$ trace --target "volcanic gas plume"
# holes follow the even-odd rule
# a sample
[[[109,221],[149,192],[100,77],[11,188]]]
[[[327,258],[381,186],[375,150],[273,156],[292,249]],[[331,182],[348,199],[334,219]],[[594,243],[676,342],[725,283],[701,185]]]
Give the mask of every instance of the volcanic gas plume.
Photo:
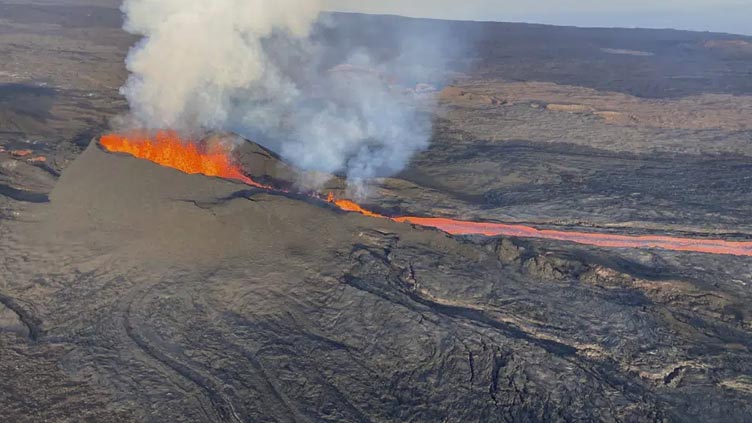
[[[571,231],[547,230],[522,225],[486,222],[476,222],[434,217],[403,216],[391,217],[370,211],[350,200],[337,198],[331,193],[326,196],[326,201],[344,211],[357,213],[374,218],[386,219],[399,223],[407,223],[424,227],[435,228],[453,235],[508,236],[557,240],[595,246],[617,248],[655,248],[667,250],[743,256],[752,256],[752,242],[733,242],[722,240],[690,238],[650,235],[638,236]],[[238,180],[254,187],[279,192],[286,192],[267,185],[259,184],[244,174],[240,168],[234,164],[229,145],[222,143],[198,143],[181,140],[175,132],[161,131],[150,137],[142,135],[126,136],[111,134],[102,137],[100,143],[107,151],[124,153],[187,173]]]
[[[346,175],[353,188],[361,188],[371,178],[391,175],[402,170],[413,154],[427,147],[431,131],[430,114],[418,110],[432,105],[431,101],[413,92],[416,82],[410,71],[416,65],[440,69],[445,56],[430,52],[449,43],[436,39],[418,43],[394,33],[382,35],[398,39],[399,52],[392,57],[381,57],[358,47],[346,52],[327,46],[315,38],[317,31],[332,30],[333,20],[319,18],[323,7],[315,0],[125,0],[122,9],[126,17],[125,30],[144,38],[130,50],[126,63],[131,75],[120,91],[129,101],[132,116],[124,120],[131,127],[199,132],[228,131],[255,140],[301,169]],[[385,74],[404,76],[404,85],[396,86]],[[362,72],[344,72],[340,69],[366,69]]]

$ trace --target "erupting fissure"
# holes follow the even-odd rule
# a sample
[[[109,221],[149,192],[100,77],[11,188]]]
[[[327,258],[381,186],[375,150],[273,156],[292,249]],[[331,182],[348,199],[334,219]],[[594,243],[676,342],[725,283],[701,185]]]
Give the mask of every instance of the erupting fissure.
[[[109,134],[102,137],[99,143],[109,152],[124,153],[190,174],[202,174],[208,176],[238,180],[255,187],[272,189],[272,187],[260,184],[245,175],[233,161],[231,154],[232,146],[222,142],[195,142],[183,140],[175,131],[159,131],[152,136],[136,133],[126,136],[115,134]]]
[[[752,256],[752,242],[736,242],[721,240],[675,237],[652,235],[622,235],[587,232],[547,230],[521,225],[497,223],[464,221],[446,218],[439,218],[408,216],[390,217],[370,211],[350,200],[336,198],[331,192],[325,200],[344,211],[357,213],[370,217],[383,219],[425,227],[435,228],[453,235],[508,236],[557,240],[602,247],[629,248],[653,248],[669,250],[743,256]],[[100,141],[101,146],[111,152],[124,153],[190,174],[196,174],[238,180],[254,187],[276,191],[283,191],[256,182],[242,172],[232,159],[231,146],[220,142],[203,142],[199,143],[182,140],[177,133],[170,131],[159,131],[154,136],[109,134],[102,137]]]
[[[327,197],[327,201],[335,205],[339,208],[344,211],[359,213],[366,216],[377,218],[384,218],[389,219],[389,217],[367,210],[362,207],[356,203],[350,200],[342,199],[337,199],[333,193],[329,193]]]

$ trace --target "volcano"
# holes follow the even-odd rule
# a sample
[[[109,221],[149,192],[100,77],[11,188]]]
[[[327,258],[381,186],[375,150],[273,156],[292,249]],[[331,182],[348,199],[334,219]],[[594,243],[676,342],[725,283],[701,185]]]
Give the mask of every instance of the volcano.
[[[385,72],[384,84],[410,79],[400,95],[433,95],[423,83],[442,91],[435,109],[425,108],[434,124],[429,145],[400,172],[374,182],[366,199],[349,194],[348,181],[335,175],[305,174],[267,148],[227,132],[194,138],[169,131],[110,133],[129,107],[117,89],[128,76],[122,59],[136,40],[121,31],[120,9],[60,3],[0,6],[9,15],[0,43],[14,57],[0,68],[0,216],[0,420],[4,422],[222,423],[257,422],[746,422],[752,414],[752,269],[748,250],[752,234],[752,154],[745,111],[752,110],[751,57],[737,47],[751,41],[742,36],[664,30],[584,29],[526,25],[409,20],[395,17],[331,14],[313,36],[327,54],[318,66],[332,78],[358,79],[362,72],[337,66],[364,49],[374,58],[406,60],[398,34],[439,34],[461,39],[471,34],[478,47],[459,51],[444,88],[440,70],[421,62],[406,78],[399,72]],[[270,38],[268,48],[290,46]],[[208,60],[208,69],[228,69]]]
[[[514,416],[580,415],[597,409],[621,420],[647,415],[682,417],[685,407],[674,407],[678,398],[659,388],[677,372],[692,374],[692,352],[712,348],[716,341],[682,328],[670,335],[664,330],[676,321],[662,314],[665,307],[692,307],[710,319],[740,308],[739,300],[727,293],[699,302],[710,288],[683,278],[680,266],[640,264],[640,250],[611,251],[565,243],[555,248],[537,241],[509,238],[469,239],[369,215],[361,209],[327,206],[328,201],[249,185],[244,178],[279,182],[286,167],[262,148],[247,141],[236,150],[237,163],[249,177],[223,178],[187,173],[128,155],[109,152],[95,140],[63,174],[51,195],[50,206],[39,211],[32,244],[38,253],[15,270],[28,275],[55,268],[59,275],[57,300],[41,311],[44,327],[25,321],[40,336],[77,340],[84,348],[66,356],[65,361],[85,378],[108,374],[108,388],[126,393],[128,400],[157,405],[165,419],[294,421],[304,416],[323,421],[334,412],[344,420],[363,420],[364,413],[423,420],[436,413],[477,421],[496,415],[500,403],[518,404],[508,410]],[[655,352],[634,361],[632,342],[610,342],[612,335],[632,339]],[[577,400],[577,406],[540,408],[551,394]],[[148,398],[135,396],[129,376],[135,374],[150,393]],[[737,257],[700,255],[700,260],[736,266]],[[501,379],[524,380],[525,392],[499,384]],[[413,400],[432,405],[414,416]],[[192,399],[167,394],[178,388],[192,393]],[[728,334],[730,342],[746,343],[745,337]],[[739,349],[736,360],[743,362],[746,353]],[[389,386],[406,387],[398,395]]]

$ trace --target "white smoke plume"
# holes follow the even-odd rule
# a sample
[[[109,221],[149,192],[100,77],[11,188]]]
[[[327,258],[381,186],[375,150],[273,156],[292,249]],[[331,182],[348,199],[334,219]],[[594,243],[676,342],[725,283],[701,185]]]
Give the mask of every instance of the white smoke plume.
[[[188,132],[209,131],[232,131],[262,143],[303,169],[346,175],[355,185],[373,178],[392,175],[405,167],[411,156],[427,146],[431,131],[429,115],[420,111],[418,98],[414,91],[398,88],[391,80],[394,72],[409,73],[399,57],[377,61],[365,51],[357,50],[347,53],[338,65],[324,64],[327,47],[310,35],[315,28],[334,24],[323,15],[321,4],[315,0],[125,0],[122,9],[126,16],[125,30],[143,37],[126,58],[130,77],[121,91],[127,98],[136,122],[149,128],[170,128]]]

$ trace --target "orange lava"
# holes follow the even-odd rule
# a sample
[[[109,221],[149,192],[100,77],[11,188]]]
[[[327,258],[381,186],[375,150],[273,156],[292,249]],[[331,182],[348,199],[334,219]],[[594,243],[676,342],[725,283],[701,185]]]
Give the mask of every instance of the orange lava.
[[[573,231],[545,230],[523,225],[483,222],[462,221],[453,219],[409,216],[391,217],[372,212],[349,200],[336,198],[331,192],[325,200],[345,211],[352,212],[375,218],[388,219],[395,222],[439,229],[449,234],[458,235],[511,236],[515,237],[549,239],[602,247],[619,248],[652,248],[669,250],[740,256],[752,256],[752,242],[734,242],[722,240],[651,235],[635,236]],[[237,180],[252,186],[281,192],[285,192],[266,185],[259,184],[244,174],[232,161],[231,148],[220,143],[197,143],[181,140],[176,133],[169,131],[160,131],[153,136],[108,134],[102,137],[100,143],[107,151],[125,153],[191,174],[200,174]]]
[[[28,149],[22,149],[20,150],[12,150],[11,149],[10,154],[15,157],[25,157],[29,156],[33,154],[33,151]]]
[[[13,158],[18,159],[23,159],[29,163],[43,163],[47,161],[47,158],[43,156],[32,157],[33,151],[28,149],[14,150],[9,151],[4,148],[0,146],[0,153],[6,153],[10,154]]]
[[[389,217],[368,211],[352,201],[335,199],[334,194],[328,194],[327,201],[336,205],[342,210],[359,213],[369,217],[384,218],[400,223],[407,223],[419,226],[438,229],[452,235],[512,236],[513,237],[546,239],[564,241],[594,246],[614,248],[638,248],[647,249],[652,248],[676,251],[696,252],[723,255],[752,256],[752,242],[734,242],[722,240],[676,237],[652,235],[624,235],[571,231],[545,230],[523,225],[483,222],[466,221],[444,218],[419,217],[411,216]]]
[[[552,230],[543,230],[528,226],[497,223],[470,222],[443,218],[406,217],[393,218],[394,221],[435,228],[454,235],[514,236],[514,237],[547,239],[572,242],[587,245],[616,248],[653,248],[677,251],[696,252],[714,254],[746,256],[752,256],[752,242],[733,242],[721,240],[672,237],[668,236],[646,235],[639,236]]]
[[[141,134],[124,135],[116,134],[110,134],[103,136],[100,140],[100,145],[110,152],[124,153],[190,174],[200,174],[208,176],[238,180],[255,187],[264,188],[270,188],[254,181],[243,173],[233,162],[230,147],[221,143],[199,143],[180,139],[178,134],[172,131],[160,131],[152,136]]]
[[[334,195],[331,192],[327,197],[327,202],[334,204],[342,210],[346,211],[359,213],[366,216],[378,218],[387,218],[386,216],[375,213],[365,209],[356,203],[352,201],[343,199],[336,199]]]

